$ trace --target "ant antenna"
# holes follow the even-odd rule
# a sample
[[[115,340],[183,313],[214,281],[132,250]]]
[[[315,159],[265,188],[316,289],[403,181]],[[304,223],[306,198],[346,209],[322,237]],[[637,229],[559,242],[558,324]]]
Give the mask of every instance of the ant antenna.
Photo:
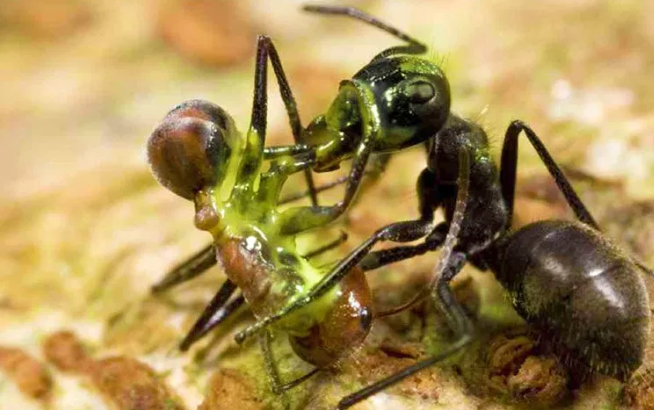
[[[304,5],[302,9],[308,12],[320,14],[337,15],[350,17],[363,22],[380,29],[408,43],[409,45],[392,47],[385,50],[374,57],[373,61],[393,55],[402,54],[422,54],[426,52],[428,48],[424,44],[395,28],[362,11],[352,7],[336,6]]]

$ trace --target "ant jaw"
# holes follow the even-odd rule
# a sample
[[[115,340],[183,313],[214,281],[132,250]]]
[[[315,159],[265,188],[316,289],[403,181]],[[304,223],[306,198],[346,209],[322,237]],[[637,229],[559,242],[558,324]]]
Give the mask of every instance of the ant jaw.
[[[194,198],[195,207],[196,211],[194,221],[196,227],[200,230],[207,231],[213,233],[216,229],[220,227],[221,218],[216,207],[212,189],[206,190],[203,189],[197,192]]]

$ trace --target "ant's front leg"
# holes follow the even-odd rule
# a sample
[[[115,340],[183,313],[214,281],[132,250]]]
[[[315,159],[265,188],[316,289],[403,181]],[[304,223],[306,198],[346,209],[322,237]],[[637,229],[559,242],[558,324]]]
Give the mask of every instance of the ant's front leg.
[[[347,408],[388,387],[393,385],[418,372],[450,356],[464,347],[472,341],[474,333],[474,326],[461,305],[456,299],[450,284],[451,280],[461,271],[467,259],[467,253],[454,251],[457,244],[461,223],[465,214],[469,184],[469,157],[466,150],[462,149],[459,156],[459,174],[458,189],[455,209],[446,235],[443,253],[435,271],[427,292],[422,292],[414,297],[412,301],[393,311],[393,313],[399,312],[430,292],[433,300],[439,304],[446,315],[448,323],[458,338],[453,344],[443,351],[425,360],[421,361],[342,399],[337,408],[342,409]]]
[[[303,128],[295,100],[290,86],[287,79],[280,59],[277,51],[271,39],[265,36],[261,36],[258,41],[261,47],[266,48],[280,89],[280,93],[287,113],[295,145],[290,147],[271,147],[270,149],[264,148],[264,159],[270,155],[295,155],[310,151],[310,147],[306,146],[303,135]],[[306,182],[309,190],[311,202],[313,206],[317,206],[318,202],[317,193],[311,169],[307,168],[304,171]]]

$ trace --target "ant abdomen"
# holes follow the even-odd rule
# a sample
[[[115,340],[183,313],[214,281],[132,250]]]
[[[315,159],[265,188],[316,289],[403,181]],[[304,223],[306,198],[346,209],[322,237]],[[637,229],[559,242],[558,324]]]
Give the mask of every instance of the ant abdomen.
[[[543,221],[528,225],[510,237],[500,246],[499,259],[494,269],[498,279],[510,293],[515,307],[524,319],[539,328],[564,350],[573,363],[578,363],[591,370],[626,381],[642,362],[649,332],[650,311],[647,292],[636,265],[615,246],[598,232],[581,223],[561,221]]]
[[[170,111],[148,139],[147,152],[152,171],[161,184],[173,192],[191,201],[198,191],[208,186],[212,186],[223,177],[229,157],[234,147],[234,139],[238,137],[233,120],[223,109],[212,103],[201,100],[190,100],[179,105]]]
[[[352,346],[356,346],[363,342],[370,330],[373,318],[372,303],[372,295],[363,271],[356,266],[348,274],[340,284],[340,290],[339,295],[322,320],[311,328],[306,336],[291,336],[290,341],[293,349],[302,359],[319,367],[329,366],[352,350]]]

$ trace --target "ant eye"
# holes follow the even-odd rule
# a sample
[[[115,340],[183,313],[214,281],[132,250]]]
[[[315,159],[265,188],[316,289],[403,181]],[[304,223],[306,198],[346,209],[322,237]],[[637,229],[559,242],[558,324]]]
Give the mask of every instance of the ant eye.
[[[414,104],[423,104],[429,101],[434,97],[435,93],[434,87],[428,82],[421,81],[408,85],[406,88],[406,94],[410,102]]]

